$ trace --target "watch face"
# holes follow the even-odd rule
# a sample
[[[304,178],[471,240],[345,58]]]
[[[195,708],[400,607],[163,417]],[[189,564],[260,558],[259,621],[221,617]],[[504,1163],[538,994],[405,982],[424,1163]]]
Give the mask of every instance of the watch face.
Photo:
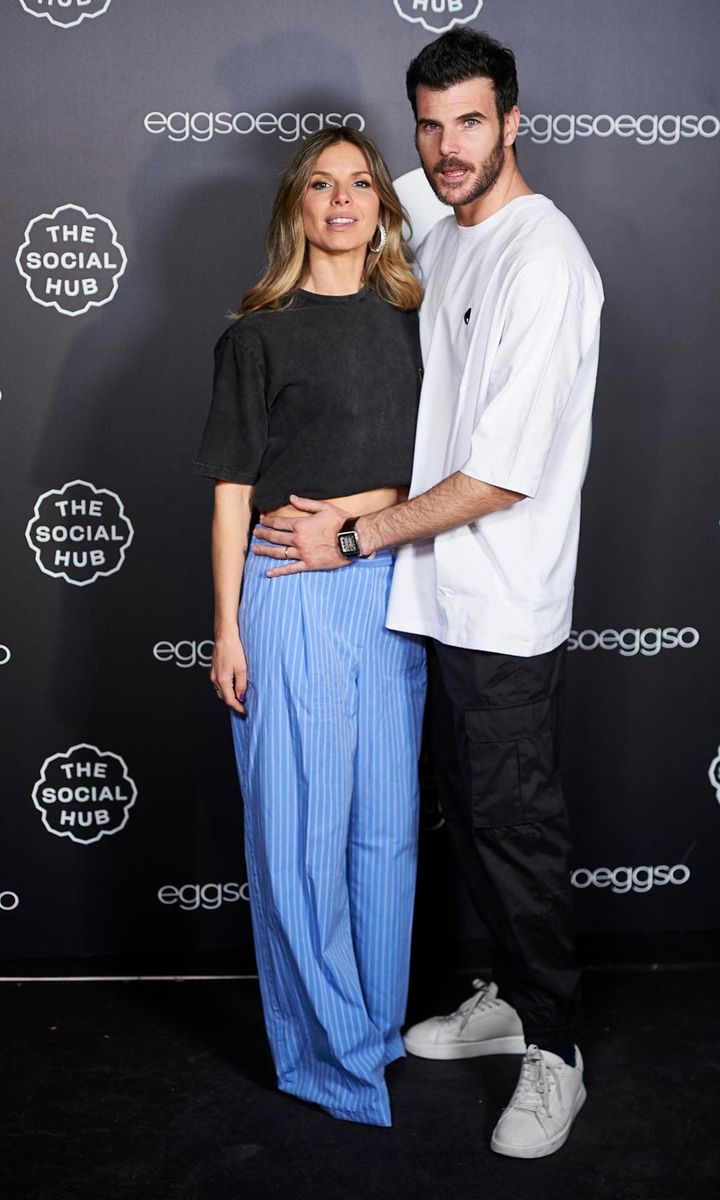
[[[338,541],[340,552],[347,557],[353,557],[358,556],[359,550],[358,537],[356,531],[353,530],[345,532],[338,533]]]

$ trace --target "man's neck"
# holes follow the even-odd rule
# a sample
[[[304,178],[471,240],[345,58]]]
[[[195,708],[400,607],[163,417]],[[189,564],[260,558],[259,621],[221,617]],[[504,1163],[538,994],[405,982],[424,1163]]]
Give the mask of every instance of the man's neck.
[[[470,204],[453,207],[458,225],[465,227],[474,226],[488,219],[518,197],[532,195],[532,191],[519,171],[514,154],[510,153],[500,173],[494,183],[484,194]]]

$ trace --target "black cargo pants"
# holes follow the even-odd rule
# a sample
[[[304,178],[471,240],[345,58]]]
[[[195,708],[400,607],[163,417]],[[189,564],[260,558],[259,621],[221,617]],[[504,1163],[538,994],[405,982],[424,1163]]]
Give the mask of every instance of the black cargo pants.
[[[528,1045],[574,1042],[573,1021],[579,990],[569,866],[571,835],[559,774],[559,726],[566,646],[529,658],[456,648],[431,641],[429,658],[433,719],[433,752],[439,795],[453,847],[477,911],[491,931],[493,972],[501,996],[518,1010]]]

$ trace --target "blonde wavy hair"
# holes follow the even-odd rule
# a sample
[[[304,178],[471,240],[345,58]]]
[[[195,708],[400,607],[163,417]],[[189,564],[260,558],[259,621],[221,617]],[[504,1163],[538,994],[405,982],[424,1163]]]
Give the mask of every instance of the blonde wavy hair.
[[[381,253],[366,253],[363,283],[395,307],[405,311],[417,308],[422,298],[422,287],[409,266],[402,230],[408,219],[396,194],[388,168],[374,143],[360,131],[343,126],[317,132],[309,137],[299,148],[282,174],[274,202],[266,238],[267,264],[261,279],[243,295],[238,316],[242,316],[260,309],[280,309],[288,306],[307,269],[308,248],[303,226],[302,205],[318,158],[325,149],[341,142],[347,142],[359,148],[364,157],[380,201],[379,219],[387,230],[387,241]]]

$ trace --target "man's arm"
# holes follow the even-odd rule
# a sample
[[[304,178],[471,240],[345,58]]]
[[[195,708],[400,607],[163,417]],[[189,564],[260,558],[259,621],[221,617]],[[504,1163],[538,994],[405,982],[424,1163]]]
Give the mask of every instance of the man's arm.
[[[379,550],[428,538],[470,522],[490,513],[506,508],[525,498],[522,494],[490,485],[459,472],[455,473],[414,499],[358,518],[356,527],[363,557]],[[278,559],[294,559],[283,566],[268,571],[270,575],[289,574],[304,570],[326,570],[346,565],[350,561],[342,556],[337,547],[336,534],[349,515],[326,502],[307,500],[293,496],[290,501],[309,516],[265,518],[255,530],[255,536],[269,543],[266,547],[256,546],[255,553]]]
[[[474,479],[458,471],[413,500],[359,518],[356,526],[362,551],[366,555],[382,549],[432,537],[496,511],[510,507],[525,496]]]

